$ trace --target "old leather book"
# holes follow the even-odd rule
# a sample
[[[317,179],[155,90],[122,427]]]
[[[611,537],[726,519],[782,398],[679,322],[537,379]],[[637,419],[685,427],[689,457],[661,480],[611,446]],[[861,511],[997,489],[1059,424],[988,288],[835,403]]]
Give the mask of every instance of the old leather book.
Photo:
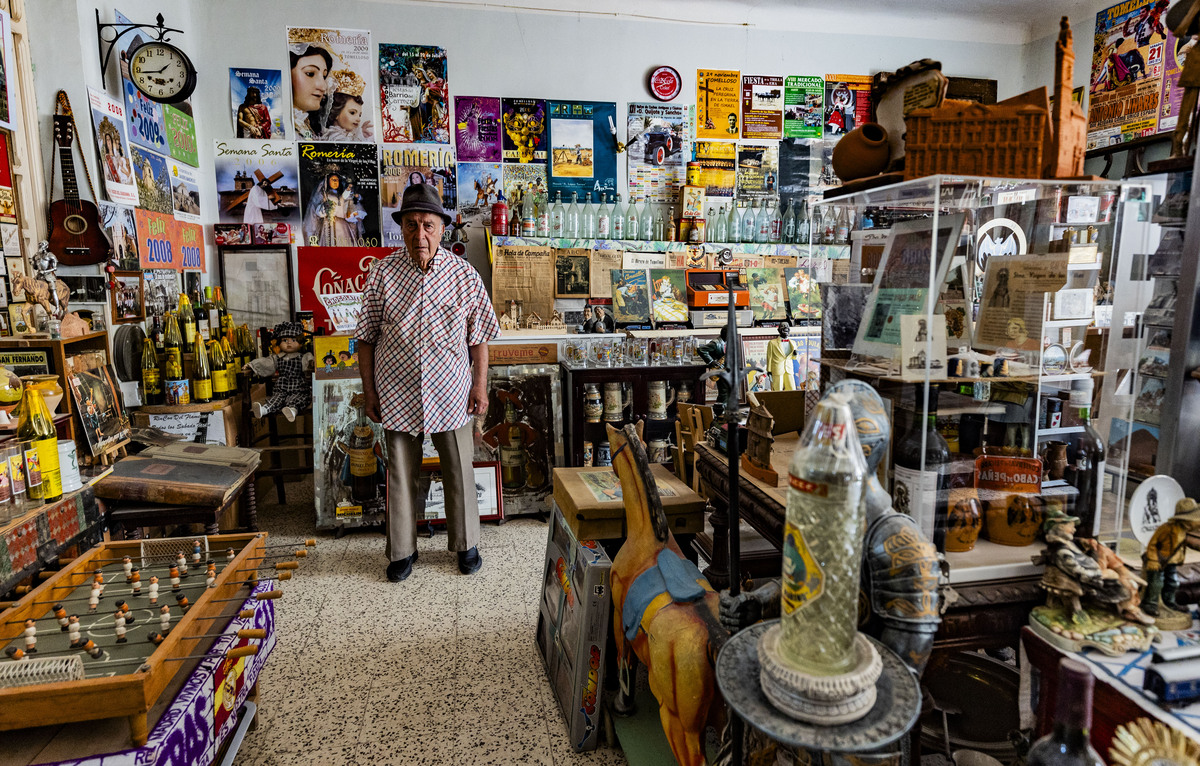
[[[222,505],[243,484],[242,480],[252,472],[253,468],[225,466],[166,458],[140,458],[135,456],[116,462],[111,473],[96,484],[96,495],[101,498],[164,503],[180,505]]]

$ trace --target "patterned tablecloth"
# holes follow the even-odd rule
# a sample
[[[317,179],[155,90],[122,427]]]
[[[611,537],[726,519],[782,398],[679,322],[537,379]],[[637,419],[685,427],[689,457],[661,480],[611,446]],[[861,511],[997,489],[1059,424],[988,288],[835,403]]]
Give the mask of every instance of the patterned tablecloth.
[[[6,593],[20,581],[56,559],[63,548],[75,543],[99,524],[103,515],[90,486],[85,486],[81,490],[65,495],[63,499],[53,504],[43,506],[32,513],[24,516],[18,523],[0,526],[0,594]]]

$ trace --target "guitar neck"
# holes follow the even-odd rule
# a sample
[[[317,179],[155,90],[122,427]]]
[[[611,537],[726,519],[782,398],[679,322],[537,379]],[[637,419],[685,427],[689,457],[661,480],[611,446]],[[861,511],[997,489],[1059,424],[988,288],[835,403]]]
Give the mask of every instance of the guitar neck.
[[[63,198],[69,201],[79,201],[79,195],[78,186],[76,178],[72,155],[72,147],[68,145],[64,147],[59,146],[59,153],[62,176],[63,187],[64,191]]]

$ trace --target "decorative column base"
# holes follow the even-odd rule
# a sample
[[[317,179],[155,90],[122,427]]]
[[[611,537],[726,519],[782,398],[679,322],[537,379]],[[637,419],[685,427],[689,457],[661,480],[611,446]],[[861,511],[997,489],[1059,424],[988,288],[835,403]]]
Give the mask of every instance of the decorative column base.
[[[780,711],[796,719],[811,723],[834,725],[853,722],[867,715],[876,701],[876,684],[882,672],[882,661],[877,649],[860,633],[856,634],[853,646],[857,660],[855,667],[846,673],[832,676],[814,675],[802,671],[783,658],[779,645],[781,634],[780,624],[776,623],[763,634],[758,644],[757,652],[760,665],[760,681],[764,695]]]

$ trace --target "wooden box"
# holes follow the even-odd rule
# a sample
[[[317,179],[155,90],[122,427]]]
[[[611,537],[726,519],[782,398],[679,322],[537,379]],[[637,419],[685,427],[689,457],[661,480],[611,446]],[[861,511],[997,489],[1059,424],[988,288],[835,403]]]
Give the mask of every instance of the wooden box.
[[[224,431],[224,444],[228,446],[238,446],[241,428],[242,402],[240,395],[229,399],[183,405],[145,405],[131,413],[131,425],[136,428],[145,428],[155,425],[169,432],[184,434],[187,440],[192,440],[197,426],[195,414],[220,412]],[[208,436],[213,437],[216,432],[210,431]]]
[[[620,486],[612,467],[598,467],[584,468],[560,467],[554,469],[554,499],[576,539],[621,539],[625,537],[625,513]],[[651,472],[656,483],[671,532],[675,534],[694,534],[703,531],[705,500],[662,465],[651,465]]]

